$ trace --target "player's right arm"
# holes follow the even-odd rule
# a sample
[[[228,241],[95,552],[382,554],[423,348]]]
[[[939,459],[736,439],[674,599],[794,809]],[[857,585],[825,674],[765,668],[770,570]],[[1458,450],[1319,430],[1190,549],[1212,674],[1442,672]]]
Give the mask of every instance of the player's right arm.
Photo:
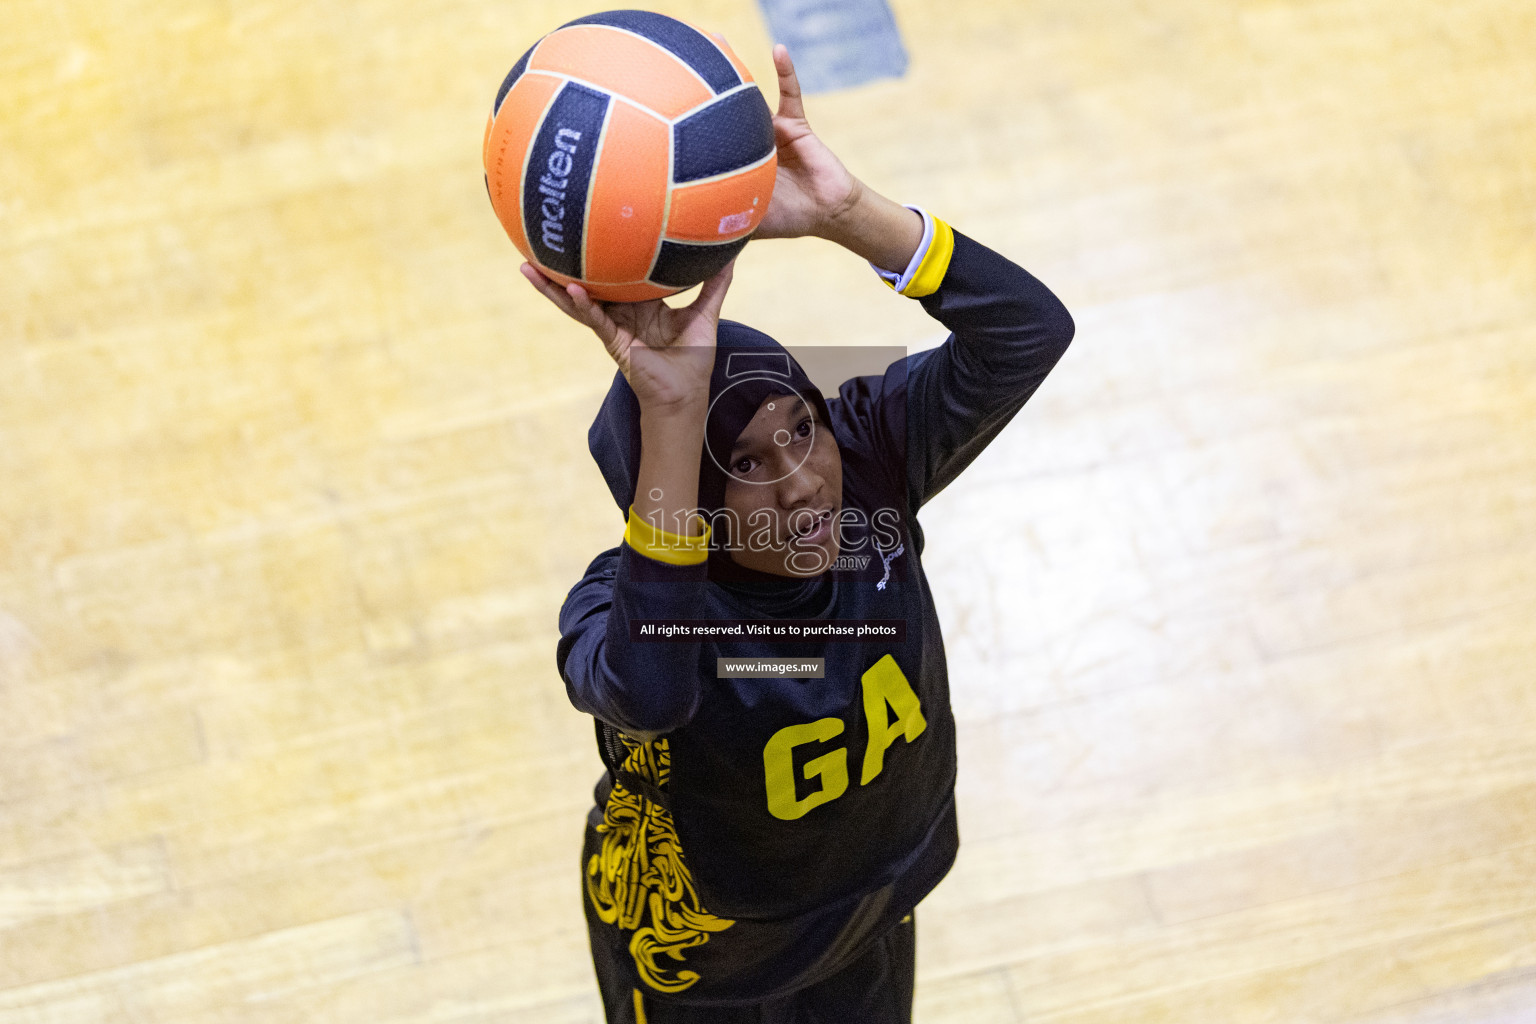
[[[597,303],[576,283],[562,289],[526,263],[522,272],[547,299],[598,336],[634,391],[640,410],[641,453],[636,489],[622,545],[596,558],[562,606],[557,661],[574,706],[632,735],[647,737],[673,730],[690,720],[700,701],[699,643],[637,640],[630,633],[632,619],[700,619],[708,549],[707,526],[694,514],[719,311],[732,274],[729,266],[705,284],[694,304],[675,309],[658,300],[641,303]]]
[[[694,567],[653,563],[627,541],[595,558],[561,606],[556,661],[573,706],[640,740],[647,740],[685,725],[696,712],[702,692],[699,674],[699,643],[635,640],[629,630],[631,620],[700,619],[705,565]]]
[[[707,532],[677,533],[655,527],[640,510],[642,497],[661,515],[692,510],[697,484],[704,422],[680,411],[675,418],[642,412],[639,488],[620,546],[597,557],[561,607],[556,661],[574,706],[637,738],[648,739],[686,724],[696,711],[701,694],[698,666],[700,644],[636,638],[629,627],[632,622],[703,619],[703,594],[707,571]],[[674,511],[667,498],[682,492],[684,504]]]

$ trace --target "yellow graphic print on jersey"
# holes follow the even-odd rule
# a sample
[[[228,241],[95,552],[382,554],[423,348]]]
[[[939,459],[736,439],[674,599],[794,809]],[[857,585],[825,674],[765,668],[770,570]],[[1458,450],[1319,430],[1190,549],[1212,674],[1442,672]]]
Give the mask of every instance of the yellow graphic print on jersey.
[[[685,991],[699,980],[698,972],[681,967],[687,950],[707,943],[711,934],[729,928],[736,922],[711,915],[701,906],[689,872],[682,860],[680,845],[671,816],[664,808],[614,783],[598,832],[602,837],[600,851],[588,861],[585,881],[589,900],[602,921],[634,932],[628,947],[642,981],[659,992],[674,993]],[[642,744],[622,737],[628,755],[622,768],[661,788],[669,776],[670,752],[665,738]]]

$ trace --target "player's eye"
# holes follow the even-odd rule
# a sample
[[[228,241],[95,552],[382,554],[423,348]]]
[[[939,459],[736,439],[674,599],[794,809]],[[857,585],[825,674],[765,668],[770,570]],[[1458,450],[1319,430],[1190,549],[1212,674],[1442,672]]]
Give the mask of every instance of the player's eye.
[[[797,425],[797,436],[801,439],[809,438],[813,432],[813,424],[811,418],[807,416]]]
[[[743,457],[732,466],[732,472],[739,476],[744,476],[750,474],[755,461],[748,457]]]

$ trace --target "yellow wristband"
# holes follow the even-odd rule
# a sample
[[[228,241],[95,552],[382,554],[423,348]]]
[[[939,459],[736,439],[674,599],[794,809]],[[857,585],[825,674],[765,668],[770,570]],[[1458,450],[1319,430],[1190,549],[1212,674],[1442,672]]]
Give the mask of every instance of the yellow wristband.
[[[902,295],[913,298],[919,298],[935,293],[941,286],[951,261],[954,249],[954,237],[952,228],[940,218],[933,217],[934,229],[933,238],[922,260],[907,287],[901,290]]]
[[[894,290],[905,297],[920,298],[935,293],[942,284],[953,255],[954,237],[952,227],[923,208],[910,205],[906,207],[921,215],[924,223],[924,231],[919,247],[904,270],[899,272],[885,270],[871,263],[871,268]]]
[[[698,536],[675,534],[658,528],[639,516],[632,505],[623,540],[636,552],[654,560],[673,565],[686,566],[702,564],[708,558],[710,529],[703,517],[695,514],[695,518],[703,525],[703,533]]]

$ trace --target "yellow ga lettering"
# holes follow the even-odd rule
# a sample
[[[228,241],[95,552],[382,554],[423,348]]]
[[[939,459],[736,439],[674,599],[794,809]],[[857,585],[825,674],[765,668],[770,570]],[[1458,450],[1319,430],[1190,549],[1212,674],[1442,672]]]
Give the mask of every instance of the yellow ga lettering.
[[[807,762],[802,769],[806,782],[820,778],[821,787],[802,799],[795,799],[796,781],[793,765],[793,749],[804,744],[832,739],[844,732],[843,720],[830,717],[812,722],[788,726],[773,734],[763,752],[768,809],[772,815],[783,820],[796,820],[814,808],[842,796],[848,788],[848,750],[841,746]],[[885,752],[899,736],[912,743],[927,728],[918,697],[892,656],[887,654],[862,675],[863,710],[869,729],[869,742],[864,755],[859,785],[867,784],[882,772]]]

